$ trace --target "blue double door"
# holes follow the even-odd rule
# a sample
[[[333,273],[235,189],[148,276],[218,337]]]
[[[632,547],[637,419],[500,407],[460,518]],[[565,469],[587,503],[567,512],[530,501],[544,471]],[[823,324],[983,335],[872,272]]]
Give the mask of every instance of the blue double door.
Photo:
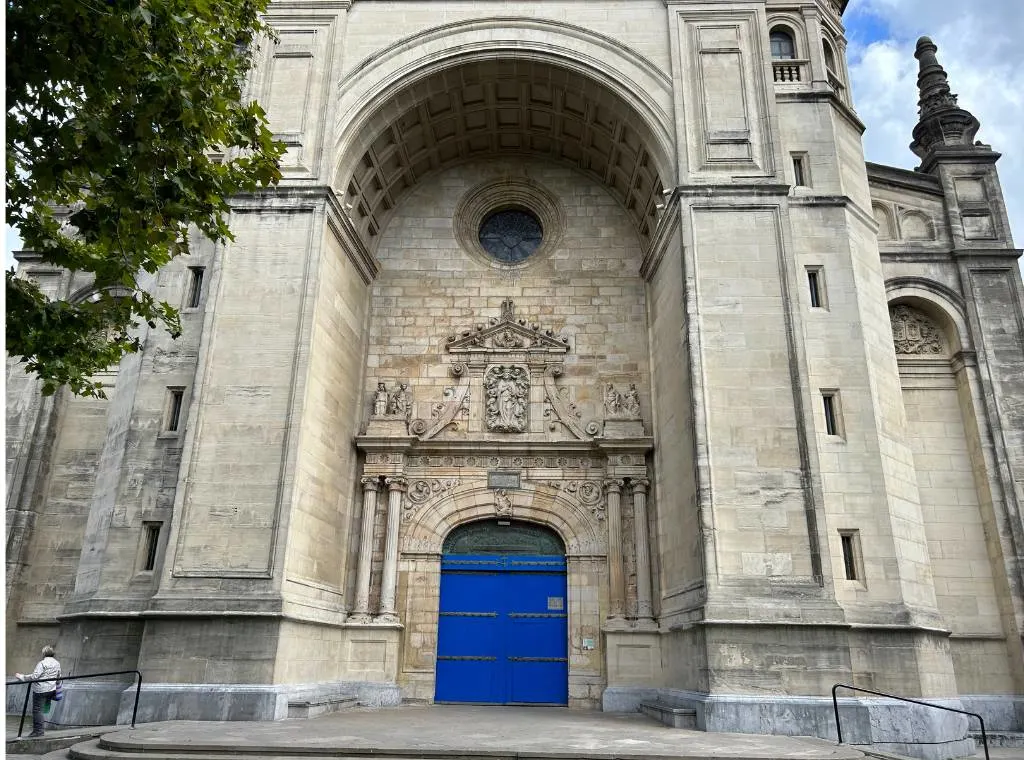
[[[505,704],[568,704],[568,665],[566,572],[564,556],[518,555],[445,555],[442,560],[435,701]]]

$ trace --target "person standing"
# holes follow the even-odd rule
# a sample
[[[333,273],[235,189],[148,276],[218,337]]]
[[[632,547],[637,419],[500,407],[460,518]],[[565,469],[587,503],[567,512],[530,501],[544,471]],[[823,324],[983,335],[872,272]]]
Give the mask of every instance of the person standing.
[[[48,707],[56,692],[57,681],[51,681],[35,682],[31,683],[33,729],[28,738],[43,736],[43,711]],[[15,673],[15,677],[20,680],[51,679],[59,678],[61,674],[60,663],[54,658],[55,650],[53,646],[47,645],[42,648],[42,658],[37,664],[33,672],[27,676],[20,673]]]

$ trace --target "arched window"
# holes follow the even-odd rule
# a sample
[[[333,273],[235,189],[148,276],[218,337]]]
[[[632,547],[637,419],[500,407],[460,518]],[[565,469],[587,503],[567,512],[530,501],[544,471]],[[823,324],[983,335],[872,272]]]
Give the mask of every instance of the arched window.
[[[773,59],[777,59],[790,60],[796,57],[795,45],[793,35],[788,31],[781,27],[776,27],[770,31],[770,37],[771,55]]]
[[[834,49],[827,39],[822,39],[825,64],[828,71],[834,74],[838,74],[838,71]]]

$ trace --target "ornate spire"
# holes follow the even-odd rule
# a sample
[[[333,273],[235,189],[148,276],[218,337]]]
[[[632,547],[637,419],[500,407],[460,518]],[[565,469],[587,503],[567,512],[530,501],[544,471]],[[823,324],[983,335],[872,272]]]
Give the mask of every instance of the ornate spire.
[[[915,55],[919,62],[918,88],[919,92],[919,121],[913,131],[914,140],[910,147],[913,152],[923,159],[935,149],[946,147],[971,147],[974,143],[974,138],[981,124],[969,111],[958,107],[957,96],[950,90],[947,74],[937,60],[937,47],[929,37],[921,37],[917,43]]]

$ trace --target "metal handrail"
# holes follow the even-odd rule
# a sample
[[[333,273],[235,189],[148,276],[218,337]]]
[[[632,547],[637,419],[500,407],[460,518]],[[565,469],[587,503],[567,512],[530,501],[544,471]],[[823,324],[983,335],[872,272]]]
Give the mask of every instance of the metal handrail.
[[[983,746],[986,760],[990,760],[984,721],[981,715],[973,712],[957,709],[915,699],[903,697],[891,694],[853,686],[847,684],[837,683],[832,688],[832,698],[837,727],[838,744],[843,744],[842,733],[837,695],[837,689],[842,688],[897,700],[975,717],[980,722]]]
[[[16,680],[6,682],[5,686],[51,682],[59,682],[118,675],[134,674],[137,678],[135,698],[132,716],[131,727],[135,726],[142,682],[142,673],[138,670],[125,670],[121,671],[94,673],[81,675],[61,676],[53,678],[47,678]],[[32,692],[31,686],[26,691],[17,737],[21,739],[29,698]]]

